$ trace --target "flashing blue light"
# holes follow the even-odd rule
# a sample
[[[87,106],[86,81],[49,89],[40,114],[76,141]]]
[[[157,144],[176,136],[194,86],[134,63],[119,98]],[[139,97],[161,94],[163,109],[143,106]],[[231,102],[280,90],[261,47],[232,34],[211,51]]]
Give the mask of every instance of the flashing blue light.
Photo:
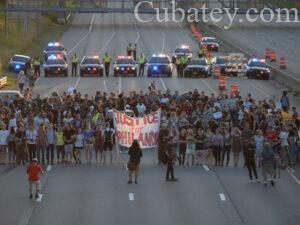
[[[253,58],[252,60],[251,58],[251,61],[256,62],[258,62],[258,59],[257,58]]]
[[[121,70],[124,70],[124,67],[122,67]]]
[[[158,67],[157,66],[153,66],[153,70],[158,70]]]
[[[54,55],[50,55],[49,54],[48,59],[56,59],[56,56]]]
[[[20,65],[15,65],[15,69],[20,69]]]
[[[48,46],[54,46],[54,43],[48,43]]]

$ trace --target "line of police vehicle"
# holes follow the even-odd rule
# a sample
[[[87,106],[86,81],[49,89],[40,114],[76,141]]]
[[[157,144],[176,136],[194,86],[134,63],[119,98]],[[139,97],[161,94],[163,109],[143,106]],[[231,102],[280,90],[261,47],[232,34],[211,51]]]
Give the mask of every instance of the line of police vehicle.
[[[215,71],[219,70],[221,75],[237,76],[238,74],[242,74],[248,78],[269,79],[270,75],[270,69],[264,60],[254,57],[247,61],[243,56],[235,54],[230,54],[226,56],[217,56],[210,59],[204,58],[193,58],[193,53],[189,46],[183,45],[173,50],[171,58],[170,56],[163,54],[153,55],[147,62],[147,77],[155,77],[160,76],[171,77],[176,67],[176,59],[183,56],[186,57],[188,62],[184,69],[184,77],[209,77],[215,74]],[[43,65],[45,77],[50,76],[68,76],[67,50],[60,42],[50,42],[46,47],[44,51],[44,61]],[[99,56],[84,56],[81,61],[79,66],[80,76],[103,76],[104,72],[104,66],[102,61]],[[113,70],[114,76],[137,76],[138,70],[138,63],[129,56],[118,56],[113,64]],[[15,54],[10,60],[9,65],[9,71],[18,72],[25,69],[27,63],[29,63],[33,60],[28,56]],[[206,49],[210,51],[218,52],[219,46],[215,38],[208,37],[203,37],[199,47],[206,46]]]

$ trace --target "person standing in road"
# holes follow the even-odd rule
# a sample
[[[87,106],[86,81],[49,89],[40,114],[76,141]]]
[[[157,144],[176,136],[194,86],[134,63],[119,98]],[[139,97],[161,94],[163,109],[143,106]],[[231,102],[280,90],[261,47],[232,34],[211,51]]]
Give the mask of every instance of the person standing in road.
[[[29,81],[29,88],[31,92],[32,92],[35,85],[36,79],[36,77],[34,73],[32,72],[34,71],[31,71],[28,79]]]
[[[145,57],[143,53],[141,53],[140,57],[138,59],[139,68],[139,72],[138,76],[144,76],[144,73],[146,61]]]
[[[168,145],[167,143],[167,147],[165,151],[166,161],[167,166],[166,175],[166,181],[177,181],[179,180],[175,178],[174,173],[174,164],[176,161],[176,153],[174,149],[172,147],[170,141],[171,140],[170,138]],[[170,178],[171,175],[171,180]]]
[[[27,78],[26,78],[25,74],[23,70],[22,69],[19,73],[18,77],[18,81],[19,87],[20,92],[23,92],[25,83]]]
[[[82,132],[84,136],[85,149],[86,159],[87,163],[91,164],[93,151],[94,145],[95,143],[94,130],[91,129],[91,125],[89,124],[87,124],[86,127],[86,129]]]
[[[79,59],[76,54],[76,52],[73,57],[71,59],[72,67],[72,71],[71,75],[73,76],[77,76],[77,69],[79,61]]]
[[[255,154],[255,145],[251,142],[253,141],[249,140],[248,141],[244,143],[244,148],[245,160],[245,164],[247,168],[249,173],[250,182],[251,184],[253,182],[252,171],[254,175],[257,183],[261,182],[260,181],[258,178],[256,169]]]
[[[242,149],[242,142],[241,133],[240,129],[236,126],[232,129],[231,137],[232,141],[232,148],[234,164],[234,167],[236,167],[238,166],[239,158],[240,153]]]
[[[112,60],[112,59],[108,54],[107,52],[106,52],[103,58],[103,60],[105,71],[105,76],[107,77],[109,76],[110,68],[110,64]]]
[[[202,47],[201,45],[198,51],[198,57],[201,58],[204,56],[204,51]]]
[[[133,49],[133,58],[136,62],[137,58],[137,45],[135,42]]]
[[[112,164],[113,158],[113,139],[114,131],[110,126],[109,122],[107,122],[103,131],[104,140],[103,149],[104,150],[103,161],[104,165],[106,162],[106,154],[107,150],[109,150],[110,156],[110,164]]]
[[[22,124],[20,124],[17,130],[16,137],[16,160],[18,165],[23,164],[23,166],[26,162],[26,150],[25,152],[26,144],[26,134],[24,129],[24,125]]]
[[[41,60],[40,61],[39,57],[35,57],[33,61],[34,71],[34,73],[36,77],[40,77],[40,72],[41,74],[40,70]]]
[[[33,124],[30,124],[29,127],[30,128],[26,130],[26,135],[27,145],[29,157],[30,163],[34,157],[35,159],[36,157],[37,143],[38,133],[36,129],[35,130]]]
[[[266,142],[266,143],[261,154],[262,176],[263,174],[264,183],[265,187],[268,183],[267,178],[268,173],[270,175],[271,183],[271,184],[273,187],[275,183],[275,179],[274,181],[276,174],[274,169],[275,159],[275,155],[272,149],[272,147],[270,143]]]
[[[132,56],[133,47],[131,43],[129,43],[127,47],[127,56]]]
[[[287,91],[283,91],[282,95],[280,100],[282,108],[284,111],[288,111],[290,107],[290,104],[289,99],[287,93]]]
[[[0,165],[3,164],[5,164],[5,160],[7,149],[7,142],[8,140],[9,132],[6,128],[6,124],[5,123],[1,123],[0,126],[1,126],[0,135]]]
[[[41,162],[44,166],[45,162],[46,144],[46,132],[44,124],[42,122],[39,127],[37,131],[38,135],[37,142],[37,156],[36,156],[39,162]],[[48,163],[49,165],[49,160]]]
[[[215,166],[221,166],[221,154],[223,150],[224,143],[224,139],[222,134],[220,130],[218,129],[217,129],[215,134],[212,139],[213,147],[213,153],[215,160]]]
[[[177,72],[177,76],[179,77],[183,77],[180,75],[182,75],[183,69],[180,55],[179,57],[176,58],[175,63]]]
[[[55,138],[55,130],[53,129],[53,125],[50,123],[47,128],[46,131],[46,155],[48,165],[49,163],[53,164],[54,162],[54,156]]]
[[[63,132],[61,127],[58,127],[57,131],[55,133],[55,140],[57,156],[56,155],[57,159],[57,162],[60,163],[64,163],[65,161],[64,154],[65,156],[64,151],[64,139]]]
[[[73,129],[71,128],[70,124],[66,124],[66,126],[63,132],[64,139],[64,143],[65,157],[66,163],[71,163],[72,158],[73,146],[74,134],[75,134]]]
[[[143,155],[142,150],[137,140],[134,140],[130,148],[129,147],[128,155],[130,156],[129,161],[127,165],[128,171],[128,176],[129,178],[127,183],[130,184],[132,183],[132,179],[134,174],[135,184],[139,183],[138,182],[138,178],[139,166],[141,158]]]
[[[44,173],[42,168],[38,163],[38,162],[37,158],[33,158],[31,162],[27,167],[27,171],[29,186],[29,190],[30,194],[29,198],[32,199],[33,195],[33,186],[34,184],[36,189],[35,194],[35,199],[37,199],[41,190],[41,184],[39,176]]]

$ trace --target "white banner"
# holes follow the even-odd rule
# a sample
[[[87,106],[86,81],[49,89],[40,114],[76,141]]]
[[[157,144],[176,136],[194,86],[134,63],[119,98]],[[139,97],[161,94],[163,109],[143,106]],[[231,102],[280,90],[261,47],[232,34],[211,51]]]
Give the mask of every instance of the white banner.
[[[143,148],[149,148],[156,147],[158,138],[160,124],[161,118],[161,111],[160,109],[157,111],[140,118],[132,117],[127,116],[124,112],[114,111],[114,123],[116,136],[120,145],[126,147],[130,147],[134,139],[137,139],[142,149]]]

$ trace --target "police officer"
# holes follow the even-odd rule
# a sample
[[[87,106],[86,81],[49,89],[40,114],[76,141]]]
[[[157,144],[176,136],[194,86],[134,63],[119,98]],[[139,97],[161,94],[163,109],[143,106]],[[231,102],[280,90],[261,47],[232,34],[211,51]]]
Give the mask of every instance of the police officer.
[[[177,57],[175,61],[176,68],[177,70],[177,74],[179,78],[181,75],[181,61],[180,57]]]
[[[139,76],[144,76],[144,72],[146,61],[145,57],[142,52],[139,58],[138,57],[139,71]]]
[[[105,74],[107,78],[109,76],[110,64],[112,60],[112,59],[108,54],[107,52],[106,52],[103,58],[104,65],[105,69]]]
[[[72,76],[77,76],[77,67],[79,62],[79,58],[77,57],[76,53],[75,53],[71,60],[72,64]]]
[[[132,44],[133,43],[129,43],[127,47],[127,56],[132,56],[132,51],[133,53],[134,48]]]
[[[182,56],[181,57],[181,63],[183,67],[183,70],[188,64],[188,57],[184,55]]]
[[[133,57],[136,62],[137,56],[137,45],[135,42],[133,49]]]
[[[40,71],[41,59],[40,61],[39,57],[35,57],[33,61],[34,71],[34,73],[36,77],[40,77]]]

